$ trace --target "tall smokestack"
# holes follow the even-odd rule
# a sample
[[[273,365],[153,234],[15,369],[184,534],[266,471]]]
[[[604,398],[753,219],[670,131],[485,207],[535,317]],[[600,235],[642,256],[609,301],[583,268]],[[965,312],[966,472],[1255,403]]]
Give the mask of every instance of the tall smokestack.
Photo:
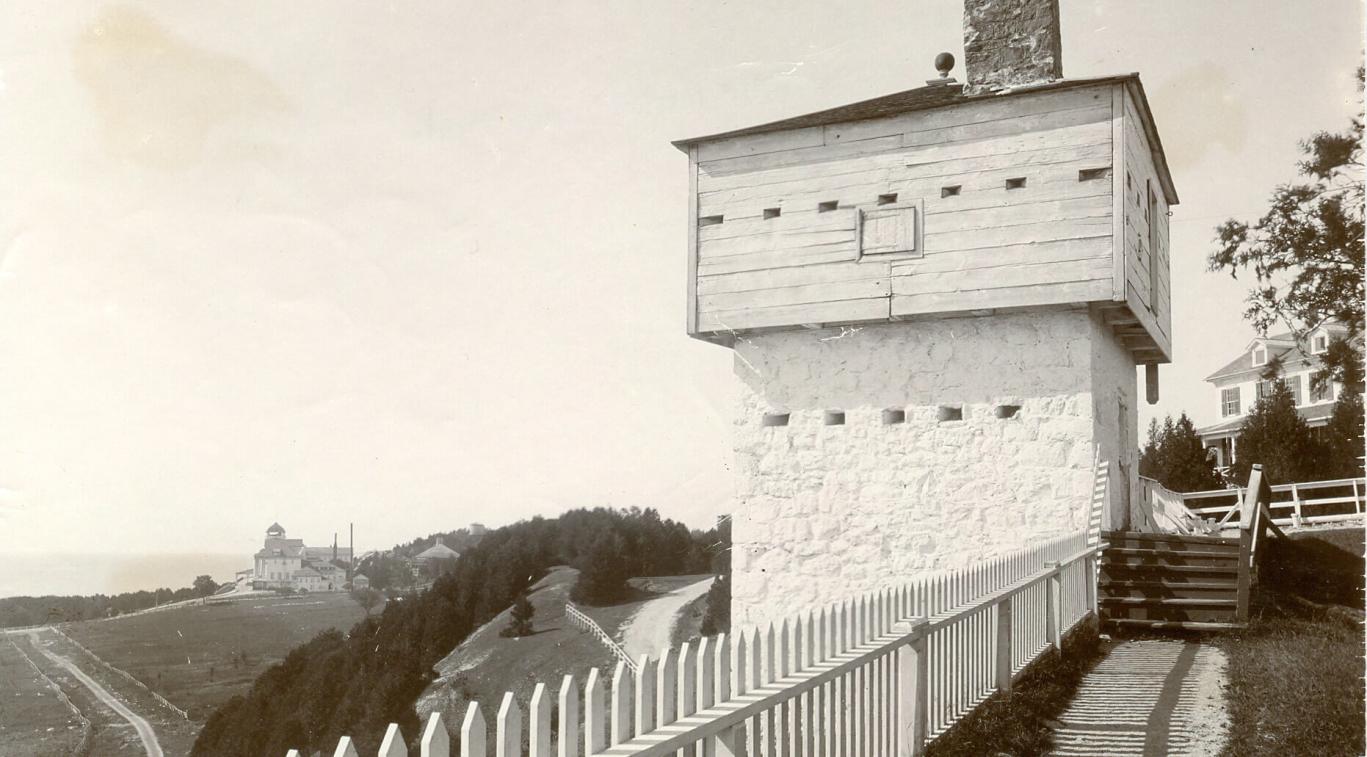
[[[976,94],[1023,85],[1046,82],[1063,78],[1061,62],[1061,38],[1058,0],[965,0],[964,21],[965,60],[967,83],[965,89],[966,94]]]
[[[347,562],[348,566],[347,573],[348,583],[352,580],[354,569],[355,560],[354,537],[354,523],[349,522],[349,532],[350,554],[349,559]]]

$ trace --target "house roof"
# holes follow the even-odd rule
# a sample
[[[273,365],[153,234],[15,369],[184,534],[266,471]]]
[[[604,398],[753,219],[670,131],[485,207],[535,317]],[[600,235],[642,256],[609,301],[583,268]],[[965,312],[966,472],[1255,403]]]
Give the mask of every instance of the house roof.
[[[1278,358],[1284,363],[1299,361],[1311,362],[1317,360],[1317,356],[1307,353],[1297,344],[1294,332],[1288,331],[1264,337],[1256,338],[1250,341],[1242,354],[1207,377],[1205,381],[1212,382],[1252,371],[1261,371],[1266,365],[1253,365],[1252,355],[1255,345],[1267,344],[1269,348],[1268,362]],[[1347,328],[1331,323],[1314,330],[1313,334],[1323,329],[1336,334],[1347,333]]]
[[[454,559],[459,557],[461,554],[439,542],[433,546],[415,556],[415,560],[449,559]]]
[[[266,534],[277,533],[285,534],[285,529],[277,522],[273,522],[267,530]]]
[[[1109,83],[1123,83],[1131,89],[1145,122],[1144,127],[1151,144],[1167,202],[1173,206],[1179,202],[1148,102],[1137,73],[1107,76],[1065,79],[970,95],[965,93],[963,83],[933,84],[754,126],[703,136],[673,141],[674,146],[686,153],[694,146],[700,143],[766,133],[872,119],[1016,95]]]
[[[1327,422],[1333,411],[1334,403],[1325,403],[1297,408],[1298,414],[1312,427],[1323,425]],[[1195,431],[1201,437],[1221,435],[1231,432],[1236,432],[1241,428],[1246,416],[1241,416],[1200,428]]]

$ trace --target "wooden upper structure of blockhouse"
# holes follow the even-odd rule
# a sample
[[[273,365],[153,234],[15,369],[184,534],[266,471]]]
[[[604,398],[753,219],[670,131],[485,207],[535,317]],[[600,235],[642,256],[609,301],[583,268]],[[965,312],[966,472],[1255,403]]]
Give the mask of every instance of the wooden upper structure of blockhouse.
[[[1057,0],[968,1],[965,16],[968,83],[943,78],[919,88],[775,122],[673,143],[690,156],[688,334],[729,345],[738,336],[755,331],[887,322],[1057,306],[1085,306],[1097,310],[1140,363],[1169,363],[1172,353],[1169,272],[1169,207],[1179,202],[1147,99],[1137,74],[1065,80],[1057,59]],[[1021,63],[1009,42],[984,52],[981,31],[991,23],[973,14],[1014,4],[1054,15],[1041,34],[1054,34],[1054,59]],[[941,55],[942,78],[953,59]]]

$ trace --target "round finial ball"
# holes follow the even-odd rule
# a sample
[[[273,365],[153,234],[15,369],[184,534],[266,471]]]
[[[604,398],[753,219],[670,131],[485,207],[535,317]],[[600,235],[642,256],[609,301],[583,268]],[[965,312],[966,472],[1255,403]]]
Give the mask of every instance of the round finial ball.
[[[955,58],[951,53],[943,52],[936,56],[934,63],[936,69],[942,76],[946,76],[953,68],[955,64]]]

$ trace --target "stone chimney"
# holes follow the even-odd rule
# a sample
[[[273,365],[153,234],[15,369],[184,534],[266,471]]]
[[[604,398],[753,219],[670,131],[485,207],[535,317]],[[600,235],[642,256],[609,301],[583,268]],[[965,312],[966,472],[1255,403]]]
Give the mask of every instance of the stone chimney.
[[[967,94],[975,94],[1022,85],[1045,82],[1062,78],[1060,25],[1058,0],[965,0],[964,33]]]

